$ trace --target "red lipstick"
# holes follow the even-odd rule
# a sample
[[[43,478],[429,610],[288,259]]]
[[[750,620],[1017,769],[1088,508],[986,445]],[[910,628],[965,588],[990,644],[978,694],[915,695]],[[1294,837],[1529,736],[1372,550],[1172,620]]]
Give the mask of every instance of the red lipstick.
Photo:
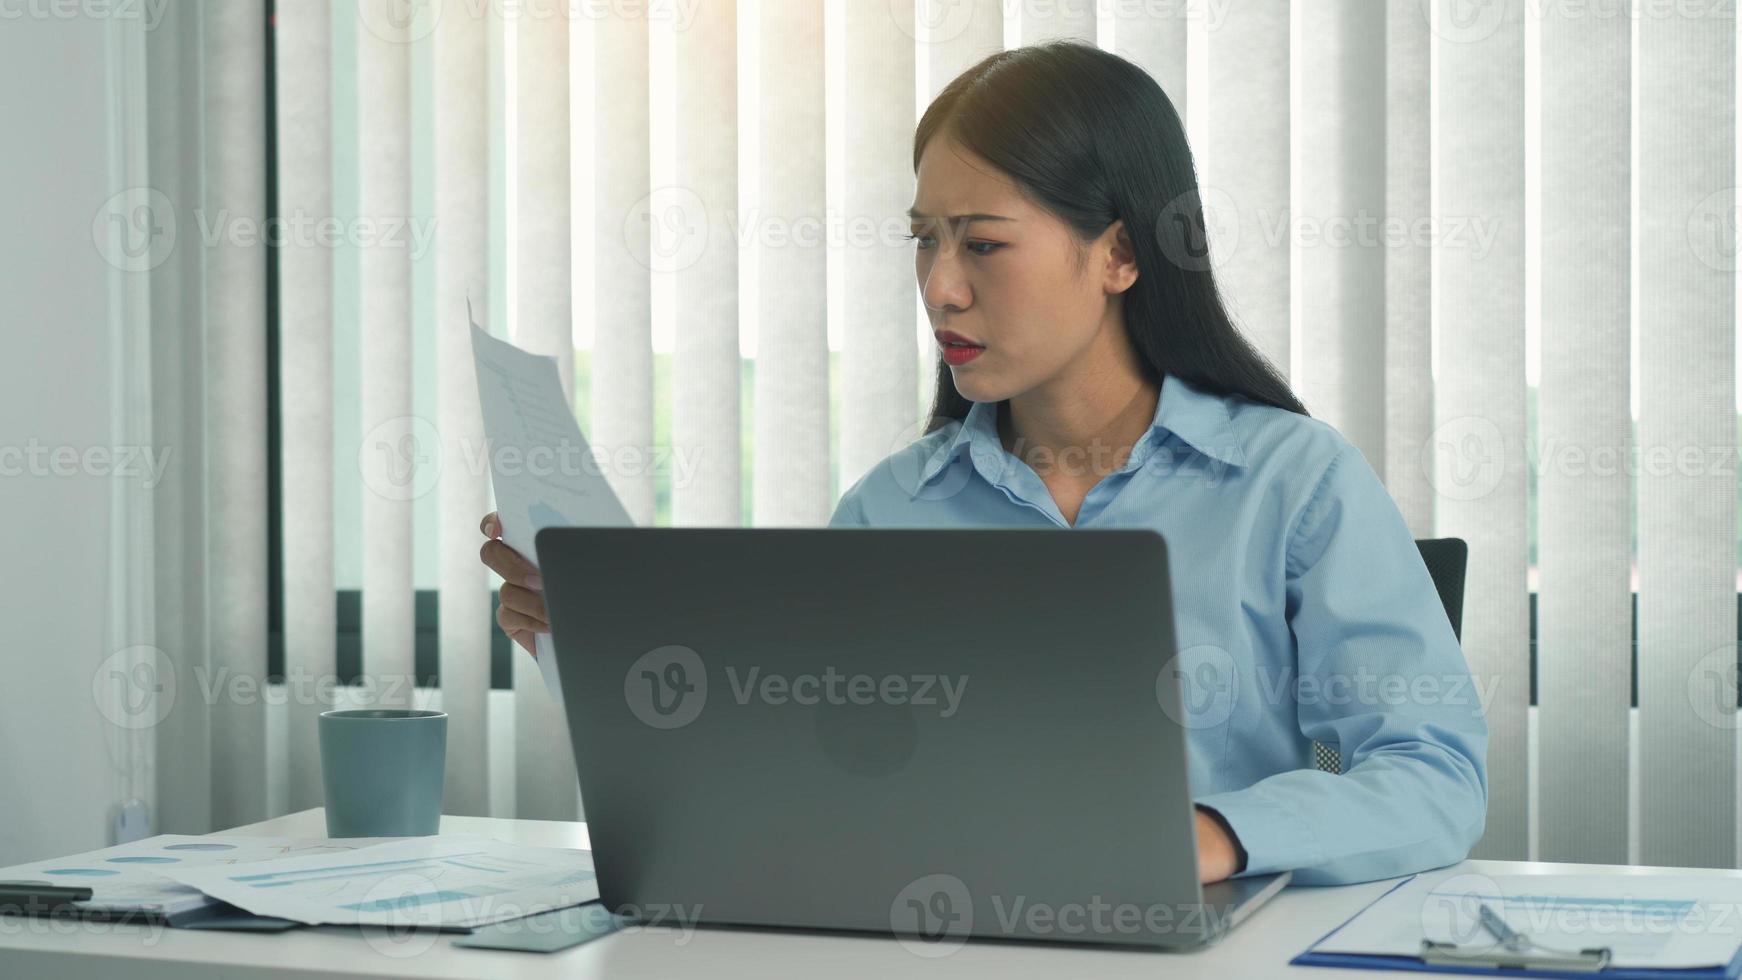
[[[935,332],[935,336],[940,346],[943,359],[949,366],[960,366],[972,361],[985,351],[985,346],[950,330],[940,330]]]

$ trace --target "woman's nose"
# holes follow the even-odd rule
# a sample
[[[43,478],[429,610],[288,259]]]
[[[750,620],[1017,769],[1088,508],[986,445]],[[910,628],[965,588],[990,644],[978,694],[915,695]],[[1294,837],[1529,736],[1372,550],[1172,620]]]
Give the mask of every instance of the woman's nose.
[[[966,308],[971,302],[971,293],[957,261],[942,254],[933,258],[929,266],[921,269],[920,284],[922,298],[928,309],[941,312],[955,312]]]

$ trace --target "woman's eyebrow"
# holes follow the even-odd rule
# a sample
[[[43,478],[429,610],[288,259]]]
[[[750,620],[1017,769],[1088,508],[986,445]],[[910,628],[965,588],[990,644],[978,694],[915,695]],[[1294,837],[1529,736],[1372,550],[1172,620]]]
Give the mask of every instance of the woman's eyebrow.
[[[983,213],[970,213],[945,216],[940,219],[949,222],[998,221],[1012,221],[1016,219],[1006,216]],[[910,218],[917,220],[932,220],[937,216],[928,215],[911,207],[908,211]]]

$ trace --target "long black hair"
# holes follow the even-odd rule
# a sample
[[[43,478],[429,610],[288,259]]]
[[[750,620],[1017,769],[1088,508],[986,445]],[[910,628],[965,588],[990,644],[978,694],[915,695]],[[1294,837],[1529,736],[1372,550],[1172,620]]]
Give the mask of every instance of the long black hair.
[[[1308,414],[1280,371],[1239,332],[1220,295],[1209,265],[1204,222],[1193,162],[1181,120],[1171,101],[1147,72],[1123,58],[1080,42],[1059,41],[992,54],[954,79],[931,104],[917,126],[913,154],[915,171],[929,142],[943,132],[1002,171],[1037,205],[1059,216],[1085,244],[1122,218],[1134,250],[1140,276],[1124,296],[1124,326],[1150,380],[1157,384],[1169,373],[1216,394],[1235,394],[1304,415]],[[971,404],[955,387],[949,368],[940,358],[928,432],[966,415]]]

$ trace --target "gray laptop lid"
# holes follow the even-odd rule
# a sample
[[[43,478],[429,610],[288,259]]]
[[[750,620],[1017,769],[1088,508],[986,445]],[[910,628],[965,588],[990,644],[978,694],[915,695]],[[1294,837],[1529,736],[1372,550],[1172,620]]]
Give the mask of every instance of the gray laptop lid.
[[[1166,548],[1160,535],[1146,530],[566,529],[540,531],[537,542],[579,776],[604,903],[613,908],[678,909],[707,923],[893,932],[934,941],[973,936],[1152,945],[1197,945],[1230,923],[1229,909],[1201,907],[1177,679],[1162,670],[1175,649]],[[1263,880],[1220,888],[1223,897],[1273,892]]]

